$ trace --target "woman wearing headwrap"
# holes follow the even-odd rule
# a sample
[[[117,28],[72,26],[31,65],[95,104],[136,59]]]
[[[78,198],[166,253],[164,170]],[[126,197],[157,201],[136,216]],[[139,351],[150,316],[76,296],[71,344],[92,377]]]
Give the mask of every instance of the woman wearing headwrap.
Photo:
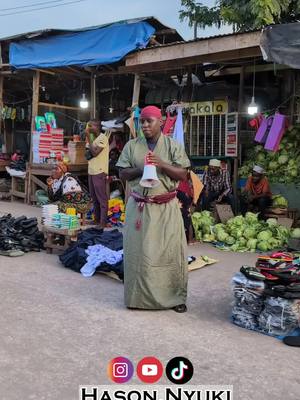
[[[67,208],[76,208],[77,212],[83,213],[87,212],[90,207],[90,197],[86,190],[82,186],[76,177],[72,176],[68,171],[67,165],[62,162],[59,162],[52,171],[51,176],[47,180],[48,192],[48,196],[51,202],[57,202],[60,212],[65,212]]]
[[[176,191],[179,181],[186,179],[190,163],[183,147],[171,138],[161,134],[162,118],[161,112],[157,107],[149,106],[143,109],[140,117],[144,138],[140,137],[129,141],[124,148],[117,165],[120,169],[120,178],[129,181],[131,192],[126,209],[126,223],[124,237],[124,269],[125,303],[128,308],[151,309],[168,309],[172,308],[177,312],[186,312],[187,280],[186,238],[179,203],[176,197]],[[145,162],[155,165],[160,183],[157,187],[144,188],[140,184]]]

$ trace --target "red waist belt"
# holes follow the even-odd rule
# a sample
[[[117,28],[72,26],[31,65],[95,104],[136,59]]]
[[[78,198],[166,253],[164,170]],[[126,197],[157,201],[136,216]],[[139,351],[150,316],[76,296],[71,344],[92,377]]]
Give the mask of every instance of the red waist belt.
[[[175,198],[176,198],[177,192],[175,191],[171,191],[173,192],[168,192],[164,194],[153,196],[143,196],[135,192],[131,192],[131,196],[138,204],[138,209],[140,213],[141,214],[142,214],[144,207],[145,204],[164,204],[169,202]],[[141,226],[141,215],[139,215],[137,220],[136,223],[136,229],[139,230]]]

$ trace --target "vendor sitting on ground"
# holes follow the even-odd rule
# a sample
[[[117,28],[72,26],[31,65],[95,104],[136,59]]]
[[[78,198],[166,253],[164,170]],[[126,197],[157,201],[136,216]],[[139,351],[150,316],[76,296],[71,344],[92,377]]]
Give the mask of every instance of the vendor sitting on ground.
[[[268,180],[264,175],[264,171],[262,167],[256,165],[253,169],[252,174],[248,179],[244,190],[241,196],[241,211],[243,215],[248,211],[253,211],[257,210],[260,214],[258,218],[265,219],[265,213],[267,208],[271,206],[272,202],[272,195],[269,184]]]
[[[212,159],[210,160],[208,170],[204,174],[203,179],[204,191],[202,201],[202,208],[205,210],[210,210],[213,202],[221,203],[225,202],[231,206],[232,210],[234,210],[234,199],[232,193],[232,189],[229,172],[225,169],[221,169],[221,160]]]
[[[82,186],[79,182],[76,177],[72,176],[68,171],[67,165],[60,161],[55,167],[52,172],[50,177],[47,180],[48,190],[47,190],[50,201],[58,203],[59,211],[61,212],[65,212],[67,208],[76,208],[76,211],[80,213],[84,213],[88,211],[90,207],[90,197],[88,193],[84,190]]]

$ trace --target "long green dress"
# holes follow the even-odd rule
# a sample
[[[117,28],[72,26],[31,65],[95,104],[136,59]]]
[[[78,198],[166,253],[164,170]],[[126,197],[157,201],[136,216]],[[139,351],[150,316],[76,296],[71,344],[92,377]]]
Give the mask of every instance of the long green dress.
[[[126,219],[124,235],[124,270],[125,304],[129,308],[152,309],[168,309],[186,302],[187,290],[187,270],[186,239],[182,217],[178,201],[176,198],[165,204],[145,204],[141,215],[138,209],[138,203],[130,196],[126,209]],[[153,152],[164,161],[179,167],[188,168],[190,163],[183,147],[171,138],[161,135]],[[139,168],[143,170],[145,154],[149,151],[146,140],[142,137],[127,142],[116,166],[123,168]],[[161,173],[158,168],[157,172],[161,183],[157,188],[145,189],[139,185],[140,178],[130,181],[130,189],[142,195],[154,196],[172,191],[178,186],[178,182]],[[138,231],[136,227],[136,222],[140,215],[142,224]]]

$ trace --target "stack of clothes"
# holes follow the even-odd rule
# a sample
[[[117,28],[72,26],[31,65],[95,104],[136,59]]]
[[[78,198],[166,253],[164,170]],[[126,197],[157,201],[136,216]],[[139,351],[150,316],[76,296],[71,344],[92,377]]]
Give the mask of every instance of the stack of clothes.
[[[265,287],[264,282],[259,280],[250,279],[241,272],[236,273],[232,280],[232,288],[235,299],[235,302],[232,311],[232,321],[237,325],[247,329],[258,330],[258,318],[263,309],[264,303],[264,296],[263,296]]]
[[[25,155],[18,150],[11,156],[11,159],[10,168],[17,171],[26,171],[26,164]]]
[[[264,333],[268,334],[272,336],[284,336],[292,333],[299,327],[300,313],[300,300],[289,300],[278,297],[266,297],[263,310],[259,317],[259,329]]]
[[[253,329],[272,336],[283,336],[291,334],[300,326],[300,258],[296,257],[292,254],[279,252],[275,253],[270,256],[263,256],[259,257],[255,267],[243,266],[240,272],[233,277],[233,290],[236,301],[232,313],[232,319],[234,323],[245,328]]]
[[[39,251],[44,248],[44,234],[38,230],[38,223],[36,218],[28,218],[25,216],[15,218],[10,214],[0,217],[0,255],[13,256],[19,256],[30,251]]]
[[[279,252],[271,255],[259,257],[256,264],[256,268],[265,276],[265,287],[264,294],[266,299],[264,309],[259,318],[259,328],[265,333],[275,336],[280,336],[289,334],[299,327],[300,315],[300,258],[290,253]]]
[[[123,268],[123,235],[116,229],[109,231],[105,231],[95,228],[89,228],[78,235],[77,242],[74,242],[59,258],[64,266],[77,272],[81,272],[83,276],[90,277],[97,271],[106,272],[115,272],[118,277],[123,280],[124,271]]]

